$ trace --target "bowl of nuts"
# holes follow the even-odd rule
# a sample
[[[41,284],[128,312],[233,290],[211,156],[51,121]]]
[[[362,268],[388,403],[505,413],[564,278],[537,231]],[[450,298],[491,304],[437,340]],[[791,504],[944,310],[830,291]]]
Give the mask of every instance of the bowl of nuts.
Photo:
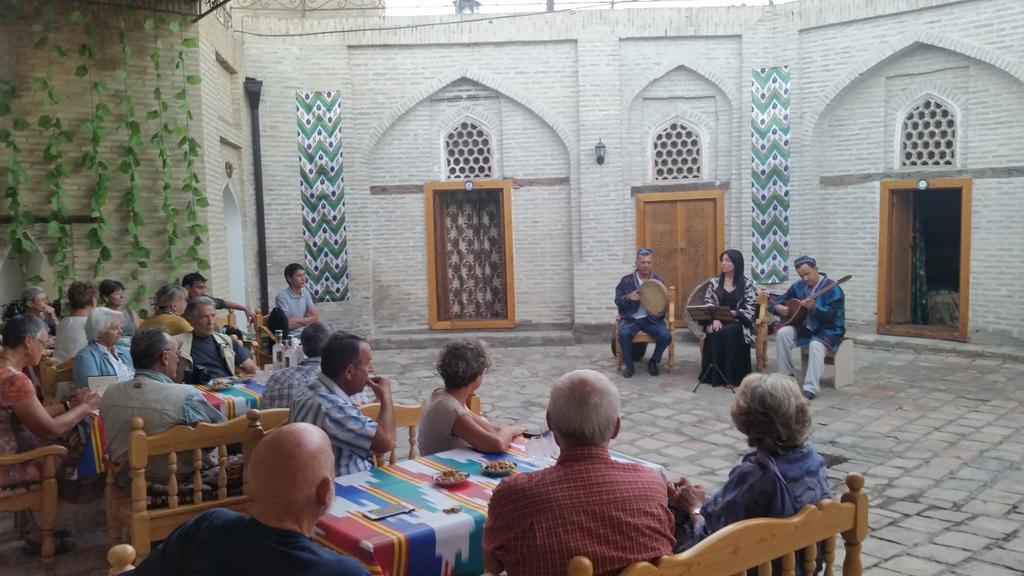
[[[469,474],[460,470],[448,469],[434,475],[433,480],[435,484],[444,487],[448,487],[461,484],[467,481],[469,477]]]
[[[490,461],[482,465],[482,473],[487,476],[492,477],[503,477],[511,475],[515,472],[517,467],[516,463],[508,460],[499,460],[495,461]]]

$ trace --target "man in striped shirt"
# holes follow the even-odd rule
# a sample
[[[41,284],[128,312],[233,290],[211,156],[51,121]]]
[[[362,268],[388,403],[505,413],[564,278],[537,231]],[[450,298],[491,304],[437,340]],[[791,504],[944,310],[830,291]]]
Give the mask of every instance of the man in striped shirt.
[[[372,467],[371,454],[391,452],[395,441],[395,423],[390,380],[379,376],[372,376],[372,350],[366,340],[356,335],[339,332],[329,338],[322,352],[320,374],[294,397],[288,421],[311,423],[323,429],[330,439],[335,458],[335,475],[339,476],[367,470]],[[361,413],[353,396],[362,392],[365,387],[370,387],[380,405],[380,411],[376,422],[366,417]]]
[[[483,549],[487,572],[498,574],[505,570],[511,576],[563,576],[573,556],[584,555],[592,561],[595,574],[616,573],[633,562],[654,559],[672,552],[675,519],[668,506],[666,481],[655,471],[641,464],[616,461],[609,456],[608,445],[620,429],[620,401],[617,388],[606,376],[591,370],[578,370],[565,375],[552,387],[547,414],[547,422],[560,449],[557,465],[538,471],[512,476],[502,481],[492,493],[484,532]]]
[[[327,326],[318,322],[306,326],[300,338],[302,349],[307,358],[303,360],[296,366],[278,370],[268,379],[265,391],[260,401],[260,409],[281,408],[290,408],[294,397],[298,391],[302,390],[320,374],[322,351],[331,334]],[[358,404],[365,404],[368,400],[364,390],[351,397]]]

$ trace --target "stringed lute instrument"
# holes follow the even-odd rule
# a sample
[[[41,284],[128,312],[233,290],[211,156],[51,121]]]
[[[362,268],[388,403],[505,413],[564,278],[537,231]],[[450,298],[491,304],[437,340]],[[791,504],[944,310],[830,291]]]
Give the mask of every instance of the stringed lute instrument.
[[[836,286],[840,285],[852,278],[852,275],[847,275],[836,281],[831,280],[824,286],[810,295],[803,299],[791,298],[784,304],[787,308],[787,315],[781,317],[780,327],[789,326],[796,326],[802,324],[807,317],[808,309],[802,305],[805,302],[814,300],[819,296],[824,294]]]

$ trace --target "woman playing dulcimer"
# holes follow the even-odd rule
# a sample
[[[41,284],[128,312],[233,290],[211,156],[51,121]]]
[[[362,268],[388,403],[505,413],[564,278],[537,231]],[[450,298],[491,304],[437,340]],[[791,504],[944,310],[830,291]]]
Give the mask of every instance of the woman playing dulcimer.
[[[744,274],[744,262],[742,253],[736,250],[727,250],[720,255],[721,274],[711,279],[704,298],[705,305],[730,307],[734,320],[724,322],[715,320],[704,328],[706,335],[703,343],[700,382],[718,386],[723,385],[730,387],[738,385],[747,374],[751,373],[750,346],[754,338],[754,319],[756,311],[756,294],[754,282]]]
[[[802,387],[802,395],[812,401],[820,391],[820,378],[823,371],[826,351],[838,349],[845,333],[845,314],[844,293],[838,285],[850,278],[845,277],[835,283],[818,271],[816,261],[807,255],[795,259],[794,266],[801,279],[793,284],[781,298],[787,303],[776,305],[774,311],[782,317],[799,317],[798,310],[792,309],[798,305],[806,310],[806,317],[801,321],[796,322],[784,321],[786,325],[776,333],[777,371],[786,375],[794,375],[791,353],[794,347],[808,346],[809,351],[807,368]]]

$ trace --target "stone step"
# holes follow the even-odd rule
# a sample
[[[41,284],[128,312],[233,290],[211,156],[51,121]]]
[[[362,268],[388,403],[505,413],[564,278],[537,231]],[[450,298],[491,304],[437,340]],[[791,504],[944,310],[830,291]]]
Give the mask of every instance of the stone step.
[[[412,332],[398,332],[380,331],[374,334],[370,340],[375,350],[394,349],[439,349],[447,343],[458,339],[471,338],[481,339],[493,347],[570,346],[576,343],[572,330],[566,329],[512,329],[510,330],[469,330],[461,331],[455,330]]]

